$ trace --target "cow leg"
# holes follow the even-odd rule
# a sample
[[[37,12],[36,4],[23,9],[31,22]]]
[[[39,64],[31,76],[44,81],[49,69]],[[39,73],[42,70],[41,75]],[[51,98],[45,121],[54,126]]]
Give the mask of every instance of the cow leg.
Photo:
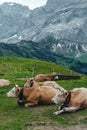
[[[61,110],[57,111],[52,114],[57,115],[58,115],[64,112],[74,112],[78,110],[78,107],[66,107]]]
[[[62,110],[54,112],[53,114],[56,115],[58,115],[62,113],[63,112],[63,108]]]
[[[34,106],[38,104],[39,98],[40,97],[34,97],[32,98],[28,98],[26,103],[25,106],[26,107],[30,106]]]
[[[39,103],[27,103],[26,102],[25,107],[34,106],[38,104]]]
[[[67,107],[63,108],[64,110],[64,112],[74,112],[78,110],[80,108],[78,107]]]

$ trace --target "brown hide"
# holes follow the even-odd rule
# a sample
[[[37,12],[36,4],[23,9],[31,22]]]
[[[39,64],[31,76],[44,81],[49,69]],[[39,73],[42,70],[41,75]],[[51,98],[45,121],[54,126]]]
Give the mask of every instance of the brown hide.
[[[34,87],[38,86],[36,87],[43,86],[49,86],[50,88],[50,86],[55,88],[56,89],[64,90],[61,86],[54,81],[48,81],[42,82],[38,82],[31,78],[29,79],[27,79],[27,81],[24,85],[24,87]]]
[[[28,105],[29,106],[34,106],[38,104],[50,104],[51,103],[51,99],[53,98],[57,91],[55,88],[51,87],[49,89],[49,86],[40,86],[38,87],[24,88],[23,97],[24,95],[25,101]]]
[[[59,107],[58,111],[57,111],[52,114],[57,115],[58,115],[64,112],[76,112],[78,110],[82,109],[87,108],[87,88],[82,88],[84,87],[80,88],[76,88],[70,91],[65,91],[67,90],[61,91],[59,94],[58,91],[52,100],[52,102],[57,104],[61,104]]]
[[[41,82],[46,81],[50,81],[55,80],[56,77],[56,75],[58,80],[58,74],[54,73],[51,74],[40,74],[35,76],[34,79],[36,81]]]
[[[86,98],[84,94],[81,90],[74,90],[76,91],[71,91],[71,100],[69,104],[69,106],[78,107],[79,109],[86,108],[87,108],[87,103]]]

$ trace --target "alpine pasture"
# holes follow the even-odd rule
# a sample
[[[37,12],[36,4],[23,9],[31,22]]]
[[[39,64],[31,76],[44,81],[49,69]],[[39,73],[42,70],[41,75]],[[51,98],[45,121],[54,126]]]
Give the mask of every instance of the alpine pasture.
[[[48,74],[54,72],[56,72],[60,74],[73,74],[77,73],[70,70],[60,66],[56,65],[56,64],[43,61],[28,59],[23,58],[7,57],[0,57],[0,79],[8,79],[11,83],[11,85],[7,87],[4,87],[0,88],[0,130],[46,130],[61,130],[59,129],[67,130],[67,127],[72,128],[72,126],[79,126],[79,125],[83,127],[83,130],[86,128],[87,122],[87,109],[79,111],[75,113],[70,113],[62,114],[58,116],[53,115],[53,113],[58,107],[58,105],[39,105],[34,107],[30,107],[26,108],[23,106],[18,105],[17,100],[18,99],[12,98],[8,98],[6,95],[7,92],[16,84],[17,84],[22,87],[26,81],[27,78],[30,78],[35,76],[35,75],[43,73],[44,74]],[[70,90],[71,89],[78,87],[87,87],[87,76],[83,75],[82,75],[81,79],[75,80],[61,80],[55,81],[59,84],[66,89]]]

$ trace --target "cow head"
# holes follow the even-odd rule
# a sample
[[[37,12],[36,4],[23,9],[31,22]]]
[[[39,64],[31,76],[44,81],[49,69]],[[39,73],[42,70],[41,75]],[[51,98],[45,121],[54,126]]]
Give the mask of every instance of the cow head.
[[[24,85],[24,87],[32,87],[34,82],[34,78],[31,78],[27,79],[27,81]]]
[[[6,93],[7,97],[11,97],[14,98],[18,97],[19,93],[21,88],[17,85],[14,86],[16,87],[13,87],[7,94]]]
[[[52,73],[53,80],[58,80],[59,78],[57,73],[55,72]]]
[[[65,90],[60,90],[62,91],[58,90],[56,94],[52,99],[52,103],[56,104],[60,104],[64,102],[67,96],[67,91]]]

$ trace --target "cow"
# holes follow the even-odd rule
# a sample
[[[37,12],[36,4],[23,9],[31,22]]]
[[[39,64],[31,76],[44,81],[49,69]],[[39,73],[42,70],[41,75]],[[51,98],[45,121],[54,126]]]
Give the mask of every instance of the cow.
[[[84,87],[80,88],[76,88],[72,90],[68,91],[67,90],[61,91],[58,90],[56,94],[52,99],[52,103],[58,104],[62,104],[59,106],[59,110],[53,113],[54,115],[58,115],[64,112],[76,112],[78,110],[87,108],[87,88],[82,88]]]
[[[57,73],[54,73],[50,74],[39,74],[34,77],[34,80],[39,82],[50,81],[56,80],[59,79],[58,74]]]
[[[9,80],[4,79],[0,79],[0,87],[9,86],[11,84]]]
[[[14,88],[7,93],[7,97],[15,97],[19,99],[18,102],[18,104],[23,105],[26,107],[30,106],[34,106],[40,104],[52,104],[51,100],[54,96],[59,88],[60,91],[61,90],[60,87],[56,89],[56,88],[51,85],[51,86],[44,85],[40,86],[40,84],[37,88],[37,86],[31,87],[26,87],[22,88],[16,85]],[[63,89],[62,86],[61,88]]]
[[[63,89],[61,86],[54,81],[50,81],[40,82],[35,81],[34,78],[31,78],[27,79],[27,81],[24,85],[24,87],[28,87],[41,86],[43,85],[52,86],[57,89],[58,88]]]

